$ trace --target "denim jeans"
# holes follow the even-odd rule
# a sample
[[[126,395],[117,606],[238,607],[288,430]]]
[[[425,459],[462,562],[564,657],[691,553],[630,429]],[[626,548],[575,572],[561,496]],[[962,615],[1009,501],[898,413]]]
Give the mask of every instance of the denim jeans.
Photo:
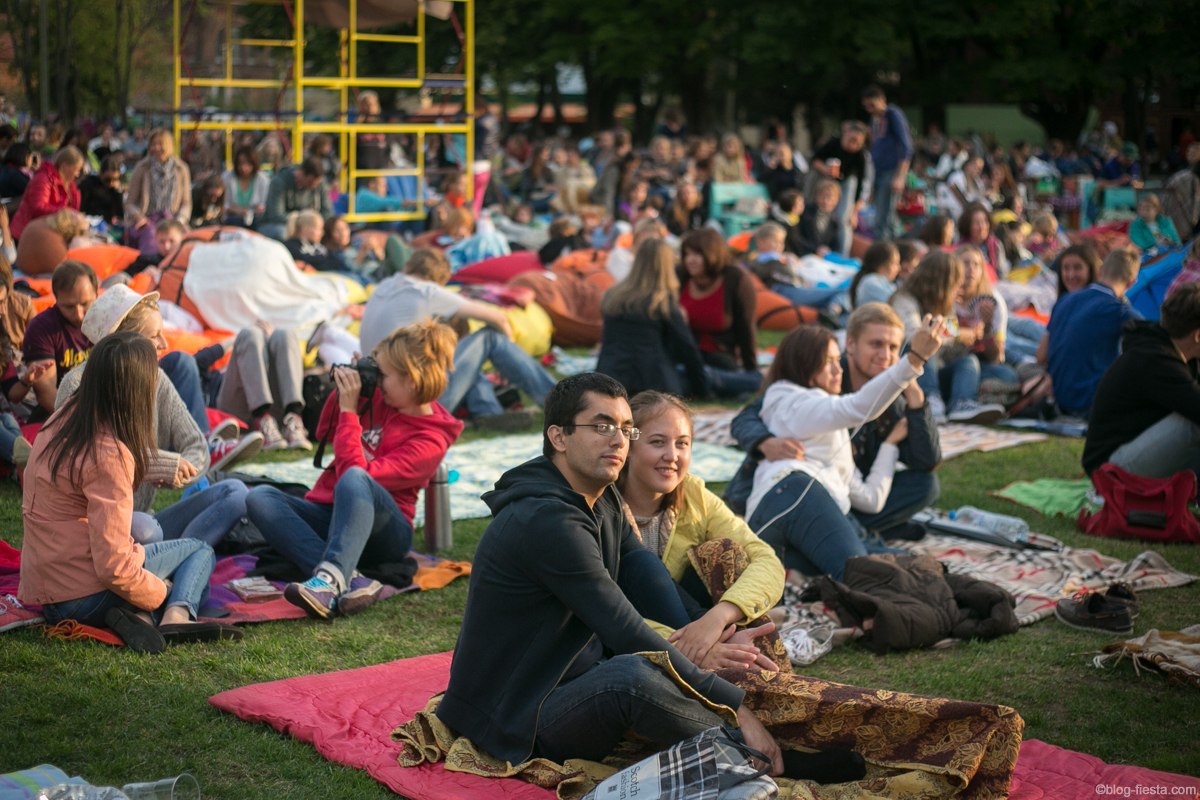
[[[618,655],[593,667],[578,677],[560,685],[545,698],[539,716],[535,754],[560,763],[571,757],[600,761],[631,733],[650,740],[657,749],[664,749],[708,728],[722,724],[722,720],[697,700],[684,695],[678,685],[642,656]]]
[[[202,434],[207,437],[210,431],[205,400],[197,364],[192,355],[180,351],[176,351],[163,356],[158,365],[168,377],[186,406],[190,415],[196,422]]]
[[[13,463],[13,450],[15,442],[22,434],[19,424],[12,414],[5,412],[0,414],[0,461],[9,464]]]
[[[829,304],[838,294],[841,290],[837,288],[802,287],[784,283],[772,283],[770,290],[782,296],[795,305],[817,308],[822,308]]]
[[[945,399],[948,410],[953,410],[957,403],[978,400],[981,380],[993,378],[1015,383],[1018,379],[1015,371],[1006,365],[993,363],[982,364],[976,354],[966,354],[944,365],[938,372],[938,385],[941,395]]]
[[[1017,364],[1035,357],[1039,345],[1043,336],[1046,332],[1046,327],[1036,320],[1018,315],[1011,315],[1008,320],[1005,355],[1006,361]]]
[[[361,559],[371,564],[401,561],[411,549],[414,525],[400,511],[391,495],[362,469],[355,467],[346,471],[335,484],[333,504],[315,503],[289,495],[273,487],[257,486],[246,497],[247,514],[270,546],[306,573],[314,573],[320,566],[342,579],[344,589]]]
[[[874,211],[874,229],[877,240],[889,240],[895,237],[897,219],[896,208],[897,197],[892,188],[892,182],[897,170],[893,169],[885,171],[877,171],[874,176],[872,196]]]
[[[168,541],[184,538],[200,539],[215,548],[246,513],[246,497],[249,489],[239,480],[228,479],[219,482],[202,491],[192,493],[175,503],[159,511],[153,516],[135,513],[133,533],[135,540],[142,541],[154,534],[157,528],[158,539]]]
[[[906,522],[916,513],[936,502],[940,494],[940,486],[935,473],[910,470],[896,472],[888,497],[882,510],[872,514],[852,510],[852,514],[867,531],[877,534],[886,539],[888,530]]]
[[[710,392],[713,396],[723,398],[737,398],[756,393],[761,387],[763,378],[761,373],[757,371],[730,370],[706,365],[704,369]]]
[[[683,593],[659,557],[649,549],[641,549],[622,554],[617,584],[630,602],[642,617],[676,629],[682,628],[692,621],[693,617],[683,599]]]
[[[1134,439],[1122,445],[1111,454],[1109,461],[1133,474],[1146,477],[1168,477],[1183,469],[1190,469],[1200,475],[1200,426],[1177,413],[1172,413],[1148,428]]]
[[[535,360],[497,329],[486,327],[465,337],[459,342],[454,355],[454,369],[439,402],[452,413],[465,400],[468,412],[473,416],[501,414],[504,410],[495,397],[491,382],[482,373],[483,365],[489,360],[502,375],[531,397],[534,403],[541,406],[555,382]]]
[[[144,569],[164,579],[171,579],[172,584],[163,608],[174,606],[185,606],[191,617],[195,617],[207,598],[210,578],[215,564],[215,557],[211,547],[198,539],[180,539],[173,541],[156,542],[145,546]],[[43,612],[48,622],[56,623],[64,619],[73,619],[85,624],[104,627],[107,610],[120,606],[133,607],[129,602],[111,591],[101,592],[67,601],[45,605]]]
[[[823,486],[808,474],[797,471],[783,478],[768,491],[747,521],[760,538],[773,547],[786,568],[797,570],[806,575],[829,575],[836,580],[842,580],[846,559],[864,555],[868,552],[860,535],[860,526],[854,518],[845,514]],[[764,529],[764,525],[789,508],[807,489],[807,493],[799,504]]]

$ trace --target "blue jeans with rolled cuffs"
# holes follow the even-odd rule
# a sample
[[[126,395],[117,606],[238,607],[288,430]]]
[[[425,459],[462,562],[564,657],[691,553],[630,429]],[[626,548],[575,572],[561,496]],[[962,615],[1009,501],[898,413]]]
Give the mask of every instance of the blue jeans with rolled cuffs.
[[[145,545],[144,569],[164,579],[170,579],[172,583],[164,607],[185,606],[194,619],[207,598],[210,578],[215,564],[215,557],[211,546],[198,539],[178,539]],[[48,622],[55,623],[65,619],[74,619],[81,623],[96,626],[105,626],[105,613],[116,607],[134,607],[129,602],[111,591],[101,592],[67,601],[45,605],[43,612]]]

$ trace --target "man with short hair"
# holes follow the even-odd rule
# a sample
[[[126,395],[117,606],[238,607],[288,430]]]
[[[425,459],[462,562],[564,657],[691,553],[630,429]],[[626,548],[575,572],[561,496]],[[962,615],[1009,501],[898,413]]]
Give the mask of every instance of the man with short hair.
[[[93,344],[81,330],[84,317],[97,296],[98,280],[93,268],[82,262],[68,259],[56,267],[52,275],[51,284],[55,305],[38,314],[29,322],[22,345],[23,359],[28,371],[20,379],[34,391],[40,411],[34,414],[33,421],[44,419],[54,410],[58,386],[68,371],[86,361]]]
[[[891,239],[896,233],[896,202],[904,188],[907,174],[914,150],[907,120],[902,110],[894,104],[889,104],[882,88],[873,85],[866,87],[861,96],[863,107],[870,116],[871,152],[874,174],[872,194],[875,213],[875,234],[877,239]]]
[[[913,514],[935,503],[941,492],[934,470],[941,464],[942,456],[937,428],[921,388],[913,381],[879,417],[855,430],[851,443],[856,468],[864,475],[869,474],[882,445],[898,424],[907,427],[907,434],[899,445],[899,459],[907,468],[896,473],[884,507],[874,515],[852,510],[865,529],[886,539],[919,538],[924,532],[922,527],[909,521]],[[845,352],[842,357],[842,393],[858,392],[867,382],[896,363],[904,343],[904,324],[891,306],[881,303],[866,303],[852,313],[847,323]],[[761,400],[756,400],[734,419],[730,430],[740,446],[749,453],[723,497],[736,512],[743,513],[758,461],[765,457],[772,459],[800,457],[802,449],[799,441],[773,437],[760,418]]]
[[[1149,477],[1168,477],[1185,468],[1200,473],[1200,372],[1196,363],[1200,356],[1200,283],[1185,283],[1173,290],[1162,303],[1159,323],[1136,321],[1127,324],[1122,353],[1099,382],[1082,458],[1083,467],[1089,474],[1108,461],[1134,474]]]
[[[443,288],[451,274],[449,262],[441,251],[422,247],[411,255],[404,268],[404,274],[390,277],[379,283],[365,307],[360,328],[360,348],[368,353],[394,329],[432,318],[451,322],[482,321],[486,326],[460,339],[455,351],[454,368],[439,402],[453,413],[463,403],[477,426],[495,430],[512,430],[527,427],[534,419],[528,410],[505,412],[496,397],[493,385],[482,372],[484,365],[490,361],[499,373],[531,397],[534,403],[541,405],[555,382],[535,360],[512,340],[513,333],[507,317],[498,307],[472,300]]]
[[[515,765],[540,756],[560,763],[572,757],[600,761],[631,732],[663,749],[722,722],[714,706],[734,709],[746,743],[769,756],[772,775],[783,771],[778,745],[743,702],[743,690],[712,673],[702,671],[646,624],[616,583],[623,557],[642,546],[624,513],[614,484],[628,456],[630,441],[638,436],[623,386],[600,373],[586,373],[561,380],[546,399],[542,456],[509,470],[483,498],[495,515],[476,549],[467,603],[446,690],[435,713],[447,726],[492,756]],[[665,652],[678,679],[672,679],[637,652]]]
[[[256,227],[259,232],[269,237],[281,240],[285,237],[287,217],[291,212],[309,209],[316,210],[324,220],[333,215],[328,190],[323,178],[323,167],[319,160],[309,156],[301,163],[281,170],[271,179],[264,212]]]
[[[1100,267],[1096,282],[1062,297],[1054,307],[1047,330],[1047,369],[1052,381],[1057,406],[1066,414],[1086,419],[1090,414],[1097,387],[1105,372],[1118,357],[1123,326],[1131,319],[1142,319],[1125,298],[1126,291],[1136,282],[1140,264],[1139,255],[1131,249],[1119,248],[1109,253]]]

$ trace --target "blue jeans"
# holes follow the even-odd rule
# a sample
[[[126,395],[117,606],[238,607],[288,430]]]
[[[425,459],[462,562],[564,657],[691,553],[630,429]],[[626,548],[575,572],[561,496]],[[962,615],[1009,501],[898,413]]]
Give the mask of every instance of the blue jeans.
[[[970,353],[945,364],[938,372],[938,387],[948,409],[952,411],[957,403],[978,400],[980,384],[983,379],[995,378],[1015,383],[1018,379],[1014,370],[1006,365],[993,363],[981,364],[977,355]]]
[[[19,424],[12,414],[5,412],[0,414],[0,460],[9,464],[13,464],[13,450],[15,442],[22,434]]]
[[[171,579],[172,585],[162,608],[184,605],[192,618],[196,618],[198,609],[203,606],[208,594],[209,582],[215,563],[215,557],[211,547],[198,539],[180,539],[145,545],[144,569],[164,579]],[[55,623],[65,619],[73,619],[87,625],[104,626],[107,611],[116,607],[134,607],[129,602],[111,591],[101,592],[67,601],[45,605],[43,612],[48,622]]]
[[[1172,413],[1145,430],[1134,439],[1118,447],[1109,457],[1109,461],[1134,475],[1162,478],[1169,477],[1179,471],[1189,469],[1200,475],[1200,426],[1178,413]]]
[[[651,741],[657,749],[664,749],[711,727],[723,724],[721,719],[697,700],[684,695],[678,685],[642,656],[618,655],[596,665],[578,677],[558,686],[545,698],[540,711],[534,754],[560,763],[569,758],[580,758],[598,761],[604,758],[631,732]]]
[[[1041,340],[1046,331],[1046,327],[1036,320],[1018,315],[1009,316],[1007,328],[1007,334],[1005,354],[1006,361],[1016,364],[1034,358]]]
[[[897,170],[893,169],[885,171],[876,171],[874,178],[872,196],[872,201],[875,215],[874,220],[876,240],[889,240],[894,238],[897,218],[896,211],[896,196],[892,189],[892,182]]]
[[[802,287],[783,283],[772,283],[770,290],[781,295],[794,305],[804,306],[814,308],[822,308],[835,298],[841,290],[837,288]]]
[[[502,375],[531,397],[534,403],[541,406],[555,382],[535,360],[497,329],[486,327],[463,338],[456,347],[454,358],[454,369],[439,402],[452,412],[465,401],[467,409],[472,416],[501,414],[504,410],[497,400],[491,382],[483,375],[482,368],[489,360]]]
[[[204,490],[190,494],[179,501],[161,510],[156,515],[134,514],[134,539],[141,541],[157,532],[157,539],[169,541],[184,538],[200,539],[215,548],[246,513],[246,498],[249,490],[240,480],[228,479],[219,482]]]
[[[206,406],[197,365],[193,356],[184,352],[176,351],[165,355],[159,362],[160,368],[165,372],[186,406],[190,415],[196,422],[202,434],[207,438],[210,432]]]
[[[693,617],[683,600],[682,592],[659,557],[647,548],[624,553],[621,559],[617,583],[626,597],[643,618],[652,620],[675,629],[682,628],[691,622]]]
[[[884,506],[879,512],[871,514],[852,510],[852,514],[865,529],[886,539],[888,530],[909,521],[914,514],[935,503],[940,495],[940,486],[935,473],[918,471],[909,469],[895,474],[892,486]]]
[[[729,398],[736,398],[754,394],[761,388],[763,378],[761,373],[757,371],[728,370],[706,365],[704,369],[709,386],[710,393],[716,397]]]
[[[836,580],[842,580],[846,560],[852,557],[866,555],[868,551],[861,538],[859,524],[853,517],[844,514],[825,488],[815,479],[803,472],[793,472],[775,484],[762,499],[748,521],[749,526],[767,543],[773,547],[786,568],[796,570],[806,575],[829,575]],[[807,490],[801,503],[764,529],[764,525],[793,504]]]
[[[362,469],[356,467],[346,471],[335,484],[333,504],[314,503],[288,494],[269,486],[255,487],[246,497],[247,514],[270,546],[306,573],[313,573],[320,567],[343,579],[340,588],[345,588],[362,558],[371,564],[402,561],[412,547],[413,525],[400,511],[391,495]]]

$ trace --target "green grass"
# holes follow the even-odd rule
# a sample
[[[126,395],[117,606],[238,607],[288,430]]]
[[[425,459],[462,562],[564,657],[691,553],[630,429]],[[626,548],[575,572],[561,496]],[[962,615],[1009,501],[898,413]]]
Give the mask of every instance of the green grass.
[[[295,621],[248,626],[242,643],[184,646],[153,658],[93,643],[73,643],[44,639],[34,630],[15,631],[0,638],[0,674],[3,678],[8,740],[0,751],[0,773],[48,761],[99,784],[120,784],[188,771],[199,777],[206,798],[336,797],[381,798],[393,796],[364,773],[327,763],[309,746],[279,735],[266,726],[244,723],[214,710],[205,700],[214,693],[251,683],[372,664],[451,649],[457,636],[468,585],[460,579],[443,590],[402,595],[334,625]],[[1048,619],[995,642],[962,644],[943,651],[919,651],[878,657],[855,645],[841,648],[804,670],[810,675],[859,685],[1012,705],[1026,718],[1026,736],[1096,755],[1104,760],[1200,775],[1200,692],[1148,673],[1136,678],[1128,664],[1104,671],[1091,667],[1091,654],[1114,637],[1075,631]],[[1022,478],[1078,476],[1079,441],[1054,440],[990,454],[970,454],[947,463],[941,471],[944,507],[968,504],[1026,516],[1037,530],[1126,559],[1147,548],[1145,543],[1097,540],[1077,534],[1071,521],[1041,518],[984,492]],[[1153,627],[1174,630],[1200,621],[1200,585],[1144,593],[1138,633]],[[8,482],[0,488],[0,537],[19,547],[22,538],[18,490]],[[486,521],[455,522],[453,558],[470,558]],[[1200,575],[1200,548],[1177,546],[1155,547],[1176,567]]]

